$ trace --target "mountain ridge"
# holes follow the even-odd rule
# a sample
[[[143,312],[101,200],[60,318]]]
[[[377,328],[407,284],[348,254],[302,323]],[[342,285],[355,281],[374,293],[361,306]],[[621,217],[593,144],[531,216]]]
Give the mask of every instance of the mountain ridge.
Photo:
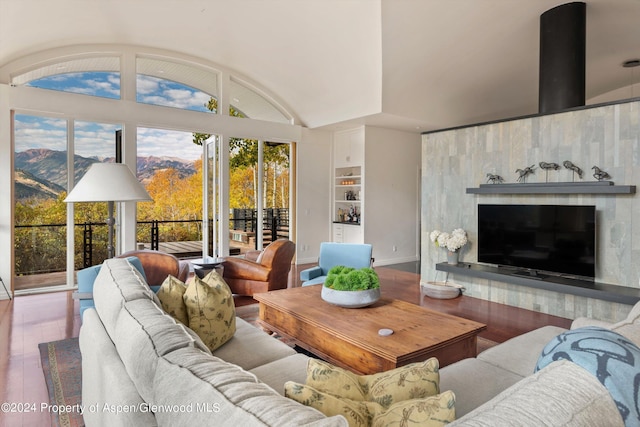
[[[67,188],[67,152],[52,150],[44,148],[33,148],[15,154],[15,175],[16,201],[32,198],[45,199],[56,198]],[[137,158],[138,179],[144,184],[150,181],[156,172],[170,168],[174,168],[182,179],[195,173],[195,162],[171,156],[148,156]],[[74,155],[75,172],[74,173],[76,182],[83,176],[92,164],[101,161],[97,158]],[[115,161],[114,157],[102,159],[103,163],[111,163]]]

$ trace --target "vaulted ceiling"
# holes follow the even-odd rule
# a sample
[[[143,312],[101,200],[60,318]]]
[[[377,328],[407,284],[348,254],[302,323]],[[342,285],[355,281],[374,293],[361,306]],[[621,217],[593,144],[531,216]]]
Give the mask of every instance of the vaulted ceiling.
[[[361,123],[418,132],[536,113],[538,105],[539,16],[544,12],[567,1],[547,0],[122,0],[0,0],[0,67],[27,54],[58,47],[81,44],[127,44],[172,50],[211,61],[240,72],[277,95],[299,118],[302,125],[312,128],[339,128]],[[640,68],[622,68],[623,61],[640,58],[640,0],[587,0],[586,103],[591,103],[640,96],[640,85],[629,86],[640,81]]]

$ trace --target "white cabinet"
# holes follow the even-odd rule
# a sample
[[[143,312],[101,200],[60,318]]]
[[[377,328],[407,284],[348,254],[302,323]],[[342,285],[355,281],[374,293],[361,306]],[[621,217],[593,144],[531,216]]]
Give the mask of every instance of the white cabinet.
[[[333,242],[340,243],[363,243],[363,236],[362,227],[356,224],[334,223],[333,226]]]
[[[334,135],[334,167],[358,166],[362,166],[364,162],[364,128],[358,128],[350,130],[337,132]]]

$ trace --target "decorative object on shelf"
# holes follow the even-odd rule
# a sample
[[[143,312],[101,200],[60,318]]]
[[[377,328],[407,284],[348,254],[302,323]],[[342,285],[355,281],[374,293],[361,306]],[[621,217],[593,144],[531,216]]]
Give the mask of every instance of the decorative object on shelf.
[[[593,166],[591,170],[594,170],[593,177],[597,179],[599,181],[610,179],[611,177],[607,172],[602,170],[597,166]]]
[[[465,245],[468,243],[467,235],[465,230],[459,228],[454,230],[450,233],[435,230],[430,233],[430,239],[436,246],[447,250],[447,262],[450,264],[457,264],[459,260],[459,255],[458,251]]]
[[[355,191],[350,190],[345,192],[344,194],[345,200],[357,200]]]
[[[535,165],[530,165],[532,166],[526,167],[523,169],[518,169],[514,172],[518,173],[518,177],[517,181],[520,182],[526,182],[526,179],[528,175],[533,174],[535,169]]]
[[[495,184],[498,183],[502,183],[505,181],[504,180],[500,175],[487,173],[486,175],[487,179],[487,183]]]
[[[548,171],[551,170],[559,170],[561,166],[557,163],[551,162],[540,162],[539,165],[541,169],[545,170],[545,182],[548,182]]]
[[[462,286],[451,282],[447,282],[431,281],[429,282],[423,281],[420,282],[421,290],[424,294],[432,298],[437,299],[452,299],[457,297],[461,295],[466,289]]]
[[[448,264],[457,265],[459,262],[459,253],[457,252],[452,251],[448,250],[447,253],[447,262]]]
[[[331,304],[346,308],[360,308],[368,306],[378,301],[381,295],[379,278],[377,274],[372,268],[368,267],[357,269],[340,265],[330,268],[324,284],[323,283],[321,294],[322,299]]]
[[[572,180],[573,182],[575,178],[575,174],[577,174],[581,180],[582,178],[583,173],[582,169],[570,161],[566,159],[563,163],[563,166],[567,169],[571,170],[573,172],[572,175]]]

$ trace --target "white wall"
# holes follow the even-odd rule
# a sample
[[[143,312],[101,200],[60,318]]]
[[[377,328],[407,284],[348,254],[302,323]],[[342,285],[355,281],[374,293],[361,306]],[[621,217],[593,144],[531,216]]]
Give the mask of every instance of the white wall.
[[[332,134],[325,131],[311,130],[303,128],[302,139],[297,145],[297,188],[296,203],[297,225],[296,248],[296,264],[313,263],[318,261],[320,242],[331,240],[331,185],[332,181],[331,164],[332,152],[331,148]]]
[[[364,222],[365,242],[373,244],[373,255],[376,265],[385,265],[419,260],[419,213],[420,207],[419,203],[421,136],[417,134],[373,127],[365,127],[365,195]]]

